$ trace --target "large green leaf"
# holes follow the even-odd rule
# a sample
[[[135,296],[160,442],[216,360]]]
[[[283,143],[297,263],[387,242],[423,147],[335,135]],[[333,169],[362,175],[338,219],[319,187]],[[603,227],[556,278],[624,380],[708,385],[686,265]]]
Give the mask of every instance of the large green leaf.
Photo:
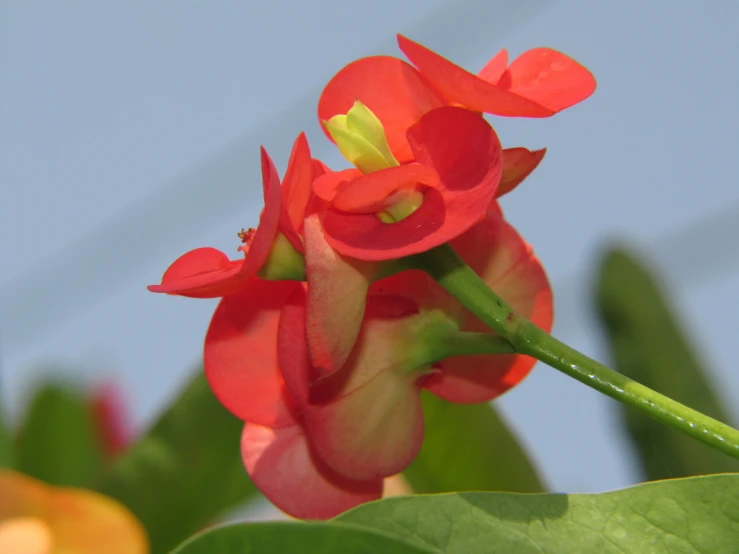
[[[143,523],[149,535],[153,554],[167,552],[187,537],[210,523],[222,512],[256,496],[256,490],[245,471],[240,454],[240,436],[243,423],[226,411],[215,398],[208,386],[201,370],[145,436],[118,460],[104,477],[98,487],[100,491],[121,501],[132,510]]]
[[[347,525],[331,523],[271,522],[233,525],[226,526],[207,531],[194,537],[172,552],[175,554],[428,554],[433,551],[400,538],[389,535],[381,531]]]
[[[95,427],[94,417],[84,393],[70,385],[48,383],[37,389],[30,403],[20,430],[16,456],[16,465],[18,470],[53,485],[85,487],[99,476],[103,462],[102,446]]]
[[[459,493],[430,496],[397,497],[363,505],[339,516],[337,521],[378,529],[412,541],[437,553],[452,554],[535,554],[736,554],[739,550],[739,475],[717,475],[649,483],[618,491],[600,494],[570,494]]]
[[[721,405],[709,376],[702,366],[677,322],[656,280],[640,262],[625,250],[611,250],[604,256],[597,288],[597,298],[600,317],[606,330],[615,364],[622,373],[639,382],[716,419],[729,423],[727,412]],[[714,449],[707,446],[628,407],[619,406],[641,463],[645,479],[652,479],[739,471],[739,462]]]
[[[431,493],[474,490],[483,491],[539,492],[544,490],[536,470],[520,443],[501,417],[489,404],[465,405],[449,403],[430,394],[422,393],[426,432],[421,451],[404,474],[414,491],[421,493]]]

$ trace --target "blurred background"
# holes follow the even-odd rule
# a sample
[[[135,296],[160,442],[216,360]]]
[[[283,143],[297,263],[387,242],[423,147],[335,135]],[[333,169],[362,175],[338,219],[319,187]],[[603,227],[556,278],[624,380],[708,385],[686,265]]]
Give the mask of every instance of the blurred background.
[[[595,317],[594,279],[604,245],[630,244],[660,276],[677,314],[735,422],[738,418],[739,376],[734,357],[739,318],[739,170],[736,162],[739,149],[739,4],[726,0],[705,5],[689,1],[596,3],[583,0],[397,0],[296,2],[149,2],[103,3],[75,0],[60,3],[4,0],[0,4],[0,391],[11,420],[16,419],[35,380],[50,372],[121,385],[135,427],[143,430],[175,394],[196,365],[215,302],[149,294],[144,286],[157,282],[170,262],[189,249],[212,245],[236,256],[237,230],[254,224],[262,207],[258,147],[264,144],[282,172],[294,137],[305,129],[315,156],[338,168],[342,162],[318,129],[314,108],[322,86],[341,66],[362,55],[399,54],[393,34],[401,32],[475,72],[503,46],[514,56],[534,46],[549,46],[571,55],[594,72],[600,86],[592,98],[548,120],[492,119],[505,146],[548,147],[547,158],[525,184],[502,202],[506,215],[533,246],[547,269],[555,291],[555,336],[601,361],[613,361]],[[597,492],[630,485],[641,479],[613,401],[541,364],[526,381],[495,403],[527,448],[552,491]]]

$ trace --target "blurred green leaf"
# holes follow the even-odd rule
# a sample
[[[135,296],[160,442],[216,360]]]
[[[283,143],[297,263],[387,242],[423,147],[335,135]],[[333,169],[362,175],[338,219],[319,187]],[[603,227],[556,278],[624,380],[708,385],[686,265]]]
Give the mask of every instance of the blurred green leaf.
[[[231,525],[210,530],[194,537],[175,550],[171,554],[428,554],[434,551],[422,547],[409,544],[405,539],[389,535],[380,530],[374,530],[334,523],[274,522]]]
[[[719,401],[709,375],[701,365],[672,312],[655,278],[632,254],[622,250],[611,250],[604,256],[597,287],[597,300],[600,318],[606,331],[615,364],[619,371],[637,381],[718,420],[729,423],[728,414]],[[739,462],[714,449],[707,446],[632,409],[620,406],[628,431],[640,460],[645,478],[650,479],[739,471]]]
[[[10,428],[7,426],[2,402],[0,398],[0,469],[5,468],[10,468],[14,466],[14,447]]]
[[[474,490],[485,491],[542,492],[544,487],[535,467],[522,446],[502,418],[490,404],[463,405],[450,403],[424,392],[422,396],[425,425],[425,438],[419,454],[404,474],[414,491],[420,493],[431,493]]]
[[[622,490],[599,494],[529,494],[472,492],[438,495],[397,497],[362,505],[339,516],[336,521],[377,529],[408,540],[437,554],[542,554],[622,554],[626,553],[671,554],[736,554],[739,543],[739,475],[716,475],[648,483]]]
[[[246,472],[240,455],[240,439],[243,423],[224,409],[211,392],[202,371],[198,371],[195,377],[149,431],[128,451],[122,455],[104,477],[98,488],[103,493],[118,499],[132,510],[143,523],[149,535],[153,554],[167,552],[187,537],[212,523],[220,513],[258,495]]]
[[[16,456],[16,466],[19,471],[53,485],[86,487],[100,474],[103,462],[102,448],[96,430],[93,415],[83,392],[68,384],[47,383],[39,387],[30,401],[24,420],[20,427]]]

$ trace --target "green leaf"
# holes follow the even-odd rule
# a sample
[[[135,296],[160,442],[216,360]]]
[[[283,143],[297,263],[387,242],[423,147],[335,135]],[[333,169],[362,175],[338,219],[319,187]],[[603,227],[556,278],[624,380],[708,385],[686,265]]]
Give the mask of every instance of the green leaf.
[[[425,437],[421,450],[412,464],[405,470],[404,475],[415,492],[428,493],[475,490],[484,491],[540,492],[544,490],[541,479],[523,447],[498,413],[488,404],[465,405],[449,403],[425,392],[422,396],[425,425]]]
[[[409,540],[438,554],[511,554],[612,554],[736,554],[739,543],[739,475],[716,475],[648,483],[622,490],[600,494],[570,494],[460,493],[431,496],[396,497],[363,505],[339,516],[337,521],[378,529]]]
[[[67,384],[48,383],[38,388],[32,398],[20,429],[16,457],[16,466],[19,471],[53,485],[83,487],[88,486],[101,472],[103,461],[102,447],[95,426],[94,417],[84,393]]]
[[[222,512],[256,496],[257,492],[247,475],[240,455],[240,439],[243,423],[224,409],[211,392],[202,371],[198,371],[194,378],[145,436],[118,460],[104,477],[97,488],[100,492],[118,499],[136,514],[148,532],[153,554],[167,552],[188,536],[208,525]]]
[[[391,536],[381,531],[333,523],[269,522],[225,526],[207,531],[192,538],[175,550],[172,554],[419,554],[428,554],[432,551],[420,546],[415,546],[403,539]]]
[[[597,289],[597,299],[600,317],[606,332],[617,369],[629,377],[641,383],[718,420],[729,423],[729,417],[719,401],[709,375],[702,366],[680,327],[655,279],[641,263],[628,252],[621,250],[611,250],[606,254],[602,263]],[[620,409],[642,467],[644,478],[651,479],[739,471],[739,462],[714,449],[707,446],[632,409],[621,406]]]
[[[11,432],[6,423],[4,410],[1,397],[0,399],[0,469],[5,468],[12,468],[14,465],[14,447]],[[1,388],[0,393],[2,393]]]

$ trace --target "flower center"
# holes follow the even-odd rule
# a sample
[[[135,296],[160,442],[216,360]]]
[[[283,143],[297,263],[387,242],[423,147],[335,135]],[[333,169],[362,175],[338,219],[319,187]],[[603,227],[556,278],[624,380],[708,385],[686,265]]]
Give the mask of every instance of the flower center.
[[[324,122],[326,128],[344,157],[364,173],[370,173],[378,170],[400,165],[390,150],[382,123],[372,111],[360,101],[356,101],[350,110],[345,114],[339,114]]]
[[[256,233],[256,229],[252,228],[249,228],[246,230],[242,228],[237,234],[238,238],[242,241],[242,245],[237,249],[245,254],[247,253]]]
[[[337,115],[324,122],[326,128],[344,157],[361,171],[366,174],[375,172],[400,165],[390,149],[382,123],[372,111],[358,99],[347,113]],[[423,193],[417,188],[404,187],[392,194],[387,200],[385,209],[375,215],[385,223],[395,223],[407,217],[419,208],[423,202]]]
[[[391,200],[391,204],[385,210],[377,214],[378,218],[385,223],[395,223],[404,219],[409,216],[419,208],[423,202],[423,193],[418,190],[413,190],[409,191],[401,191],[395,195]]]

